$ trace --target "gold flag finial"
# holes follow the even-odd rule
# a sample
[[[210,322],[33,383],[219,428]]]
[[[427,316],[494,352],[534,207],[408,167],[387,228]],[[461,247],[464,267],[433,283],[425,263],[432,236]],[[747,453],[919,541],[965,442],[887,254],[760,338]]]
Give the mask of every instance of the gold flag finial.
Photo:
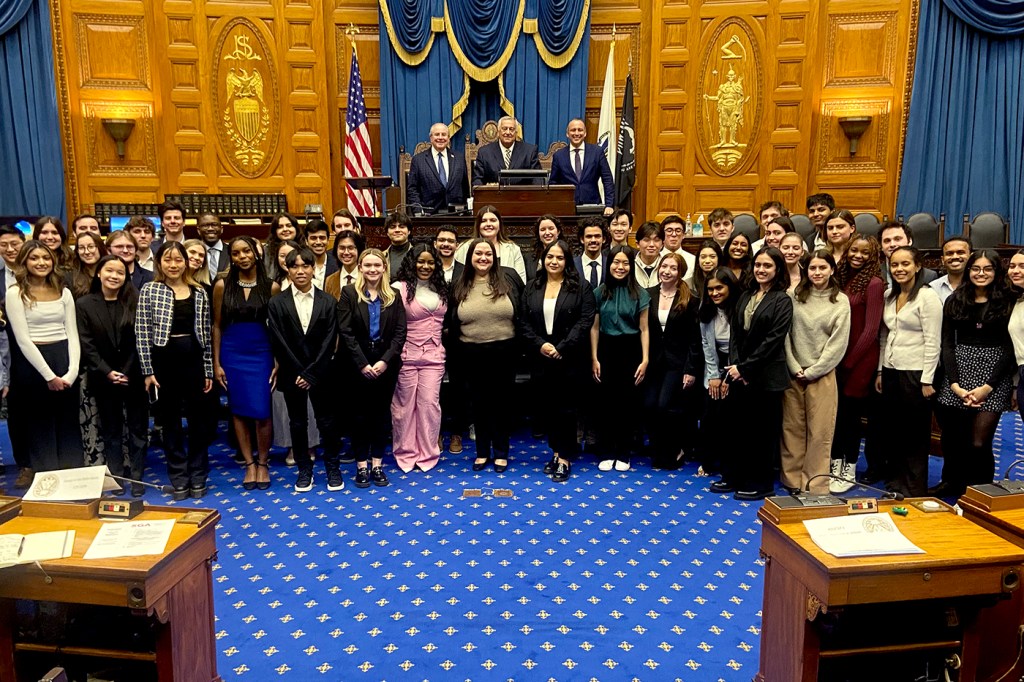
[[[358,27],[354,23],[350,23],[345,30],[345,34],[348,36],[349,40],[352,40],[354,36],[360,32]]]

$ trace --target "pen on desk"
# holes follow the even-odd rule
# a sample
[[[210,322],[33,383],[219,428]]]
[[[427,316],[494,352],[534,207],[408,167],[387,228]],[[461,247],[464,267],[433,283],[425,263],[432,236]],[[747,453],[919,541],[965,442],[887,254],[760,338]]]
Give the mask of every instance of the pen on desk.
[[[21,558],[20,557],[22,553],[25,543],[25,538],[26,537],[22,536],[19,546],[17,554],[17,557]]]

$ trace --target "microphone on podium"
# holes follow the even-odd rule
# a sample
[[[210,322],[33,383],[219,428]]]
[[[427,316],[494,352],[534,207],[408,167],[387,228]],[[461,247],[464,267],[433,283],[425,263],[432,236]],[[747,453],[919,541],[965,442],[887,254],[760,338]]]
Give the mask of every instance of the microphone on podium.
[[[168,495],[173,494],[174,490],[173,486],[165,484],[163,485],[158,485],[138,480],[118,476],[108,473],[107,476],[121,482],[135,484],[157,489],[162,493]]]
[[[811,507],[840,505],[845,504],[845,498],[830,494],[819,495],[810,493],[810,483],[817,479],[824,478],[845,482],[878,493],[881,499],[889,499],[899,501],[906,499],[902,493],[889,491],[831,474],[826,473],[813,476],[808,480],[804,490],[790,495],[788,499],[794,500],[796,505],[791,503],[787,506],[798,506]]]

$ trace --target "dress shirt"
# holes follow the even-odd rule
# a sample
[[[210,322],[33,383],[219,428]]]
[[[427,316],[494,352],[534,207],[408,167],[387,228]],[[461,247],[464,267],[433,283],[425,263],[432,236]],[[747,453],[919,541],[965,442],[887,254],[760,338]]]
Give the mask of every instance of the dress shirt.
[[[369,332],[371,341],[380,341],[380,327],[382,304],[379,296],[367,303],[369,318]]]
[[[583,279],[590,283],[590,278],[592,269],[590,263],[596,263],[597,281],[598,286],[604,283],[604,272],[602,267],[603,263],[601,254],[597,259],[591,259],[585,252],[581,257],[582,271],[583,269],[582,275]]]
[[[324,281],[326,277],[326,270],[327,260],[325,256],[323,265],[314,263],[314,271],[312,279],[314,287],[322,290],[324,286]]]
[[[578,147],[574,147],[570,144],[570,165],[574,173],[576,173],[576,166],[577,150],[579,150],[580,166],[580,173],[585,166],[586,162],[586,151],[585,144],[582,144]]]
[[[351,271],[346,271],[343,265],[339,271],[340,275],[340,286],[343,287],[355,283],[358,272],[355,268]]]
[[[215,246],[206,245],[207,253],[207,262],[211,281],[216,281],[221,252],[223,251],[224,243],[219,239]]]
[[[454,257],[451,264],[451,265],[447,267],[443,267],[443,275],[446,283],[451,285],[453,276],[455,263]]]
[[[8,289],[16,283],[16,276],[12,268],[8,267],[4,267],[6,288]]]
[[[437,170],[439,161],[443,166],[445,173],[444,173],[446,181],[450,178],[450,170],[447,157],[445,151],[438,152],[435,148],[432,153],[433,157],[433,165]]]
[[[502,153],[502,168],[507,169],[511,167],[511,158],[514,151],[514,144],[508,148],[504,147],[499,141],[499,147]]]
[[[944,275],[928,284],[928,286],[934,290],[939,297],[941,303],[944,305],[949,296],[955,291],[950,285],[948,275]]]
[[[153,272],[154,268],[155,258],[151,248],[148,255],[145,259],[143,259],[137,255],[137,264],[148,271]]]
[[[314,289],[312,286],[307,292],[303,293],[293,286],[291,289],[297,313],[303,332],[306,333],[311,319],[314,297]]]

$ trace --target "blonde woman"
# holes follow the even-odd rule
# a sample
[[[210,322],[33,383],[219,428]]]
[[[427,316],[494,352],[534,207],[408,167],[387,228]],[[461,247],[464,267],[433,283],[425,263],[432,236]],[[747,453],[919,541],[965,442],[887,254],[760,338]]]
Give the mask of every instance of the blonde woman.
[[[208,255],[207,248],[203,241],[199,239],[189,239],[182,242],[188,255],[188,269],[193,279],[207,291],[208,296],[212,301],[212,295],[213,283],[210,276],[208,264]]]
[[[390,405],[397,381],[406,334],[406,311],[390,284],[386,256],[378,249],[364,250],[358,260],[358,275],[354,284],[343,287],[338,305],[338,323],[341,342],[337,355],[343,369],[350,377],[355,399],[351,406],[351,428],[352,448],[357,466],[355,486],[366,489],[371,483],[385,487],[389,482],[384,472],[382,459],[390,426]]]

